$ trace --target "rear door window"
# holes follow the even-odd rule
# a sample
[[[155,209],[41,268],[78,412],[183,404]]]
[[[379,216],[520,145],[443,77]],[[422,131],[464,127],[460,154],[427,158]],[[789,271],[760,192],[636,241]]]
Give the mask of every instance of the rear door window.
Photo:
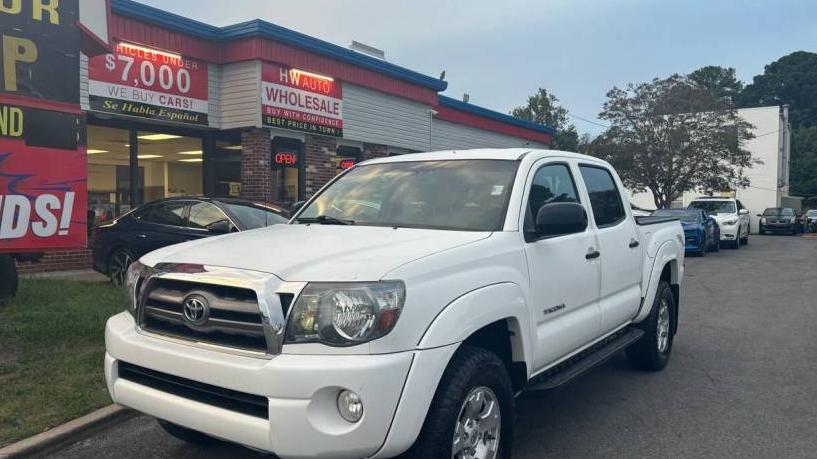
[[[172,226],[185,226],[185,213],[188,203],[186,202],[166,202],[153,205],[139,214],[138,218],[143,221],[153,223]]]
[[[626,214],[622,202],[621,196],[609,171],[601,167],[581,165],[580,170],[588,192],[596,226],[601,228],[615,225],[624,220]]]

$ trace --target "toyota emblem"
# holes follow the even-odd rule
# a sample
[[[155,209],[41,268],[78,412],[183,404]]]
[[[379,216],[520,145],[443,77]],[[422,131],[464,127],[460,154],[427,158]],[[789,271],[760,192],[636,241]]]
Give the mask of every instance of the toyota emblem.
[[[210,310],[208,300],[204,297],[197,294],[186,296],[183,305],[183,313],[185,321],[191,325],[200,326],[208,321]]]

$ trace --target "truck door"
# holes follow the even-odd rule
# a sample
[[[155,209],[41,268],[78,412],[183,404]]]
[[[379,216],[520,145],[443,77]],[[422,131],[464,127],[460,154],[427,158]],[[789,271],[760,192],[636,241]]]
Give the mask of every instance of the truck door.
[[[641,300],[642,250],[634,220],[626,213],[622,196],[612,174],[607,168],[594,165],[580,164],[579,168],[591,206],[599,245],[601,269],[601,288],[599,300],[601,315],[601,334],[612,331],[632,319],[636,313]]]
[[[536,325],[537,340],[534,371],[552,363],[588,343],[598,336],[600,315],[597,302],[600,285],[600,264],[596,255],[597,245],[592,225],[580,232],[547,237],[538,237],[534,225],[537,212],[544,205],[560,202],[573,202],[582,204],[589,215],[589,207],[580,197],[574,177],[575,171],[568,162],[542,162],[532,167],[527,180],[522,223],[525,251],[529,270],[532,307],[532,323]]]

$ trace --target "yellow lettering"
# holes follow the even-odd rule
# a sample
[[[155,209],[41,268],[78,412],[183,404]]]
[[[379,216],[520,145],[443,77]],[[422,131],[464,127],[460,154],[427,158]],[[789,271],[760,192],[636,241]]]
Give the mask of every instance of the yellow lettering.
[[[59,25],[59,14],[57,10],[59,7],[59,0],[33,0],[33,19],[43,22],[43,13],[45,10],[48,14],[50,24]]]
[[[23,133],[23,112],[20,108],[7,106],[0,106],[0,136],[21,137]]]
[[[0,12],[8,14],[20,14],[22,7],[22,0],[0,0]]]
[[[4,35],[2,37],[3,61],[3,66],[5,87],[5,91],[17,91],[17,76],[16,67],[18,62],[32,63],[36,61],[38,54],[36,45],[32,40]]]

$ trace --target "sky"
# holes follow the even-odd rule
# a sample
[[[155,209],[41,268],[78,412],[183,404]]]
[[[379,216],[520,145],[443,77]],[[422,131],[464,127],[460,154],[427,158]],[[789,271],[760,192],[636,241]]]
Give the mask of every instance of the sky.
[[[707,64],[735,67],[739,78],[746,82],[763,72],[764,66],[796,50],[817,51],[817,1],[707,0],[662,1],[610,0],[276,0],[138,0],[147,4],[218,26],[259,18],[346,47],[354,40],[385,50],[387,61],[436,77],[444,69],[449,86],[445,94],[458,99],[468,92],[471,103],[505,113],[525,102],[541,86],[556,95],[571,114],[579,133],[599,134],[604,122],[597,119],[607,92],[613,87],[678,73],[688,73]]]

